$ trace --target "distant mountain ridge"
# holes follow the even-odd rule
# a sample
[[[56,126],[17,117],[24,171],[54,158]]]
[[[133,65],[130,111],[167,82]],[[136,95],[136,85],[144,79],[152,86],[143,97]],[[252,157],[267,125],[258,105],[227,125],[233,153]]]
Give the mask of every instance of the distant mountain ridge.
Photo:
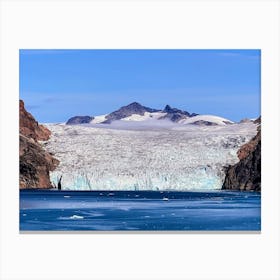
[[[76,116],[69,119],[65,124],[85,124],[89,123],[94,124],[110,124],[115,121],[135,121],[162,120],[168,120],[174,123],[187,124],[210,126],[215,125],[225,125],[233,123],[229,120],[217,116],[207,115],[200,115],[196,113],[191,113],[176,108],[172,108],[170,105],[166,105],[163,110],[158,109],[154,109],[149,107],[144,106],[137,102],[133,102],[114,111],[106,115],[98,116]]]

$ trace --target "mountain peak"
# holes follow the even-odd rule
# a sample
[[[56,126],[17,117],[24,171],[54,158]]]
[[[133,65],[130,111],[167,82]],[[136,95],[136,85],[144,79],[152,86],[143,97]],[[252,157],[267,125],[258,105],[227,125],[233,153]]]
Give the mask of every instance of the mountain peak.
[[[139,110],[140,108],[140,110],[144,108],[147,108],[145,107],[139,103],[137,102],[133,102],[129,104],[120,108],[120,109],[123,108],[131,108],[133,111],[133,109],[135,110]]]
[[[168,112],[172,109],[170,105],[167,104],[164,109],[163,111],[166,112]]]
[[[132,106],[139,106],[144,107],[139,103],[137,102],[133,102],[129,104],[125,107]]]
[[[113,121],[122,119],[130,116],[134,114],[140,115],[142,116],[147,112],[151,113],[161,111],[159,110],[154,109],[147,107],[146,107],[137,102],[134,102],[122,107],[106,116],[106,120],[102,123],[110,123]]]
[[[170,114],[178,113],[186,116],[190,116],[190,113],[186,112],[187,111],[183,111],[181,110],[176,108],[172,108],[170,105],[166,105],[163,111],[164,112]]]
[[[166,119],[166,118],[169,119],[174,122],[178,122],[184,119],[198,115],[199,114],[194,113],[190,114],[189,112],[181,110],[176,108],[172,108],[170,105],[166,105],[162,112],[166,113],[166,116],[162,117]]]

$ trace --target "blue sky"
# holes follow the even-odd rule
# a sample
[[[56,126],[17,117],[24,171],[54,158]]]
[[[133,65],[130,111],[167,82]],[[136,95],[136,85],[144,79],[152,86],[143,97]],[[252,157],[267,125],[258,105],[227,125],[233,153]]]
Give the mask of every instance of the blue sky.
[[[20,50],[20,98],[24,100],[27,110],[32,113],[39,122],[63,122],[75,115],[87,115],[94,116],[109,113],[123,106],[135,101],[152,108],[161,109],[167,104],[191,112],[218,115],[234,121],[238,121],[243,118],[254,118],[260,116],[260,50]]]

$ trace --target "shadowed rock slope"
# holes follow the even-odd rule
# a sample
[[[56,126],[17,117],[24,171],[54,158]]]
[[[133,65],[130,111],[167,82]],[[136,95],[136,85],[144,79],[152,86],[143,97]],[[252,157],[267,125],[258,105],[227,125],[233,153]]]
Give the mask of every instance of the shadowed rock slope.
[[[240,148],[237,154],[240,160],[236,165],[230,166],[226,168],[226,173],[225,180],[223,184],[222,189],[240,190],[253,191],[261,191],[261,127],[259,126],[257,135],[254,137],[247,143]],[[260,117],[257,121],[256,122],[260,121]]]
[[[178,122],[183,119],[185,119],[189,117],[192,117],[197,115],[199,115],[194,113],[190,114],[189,112],[180,110],[181,109],[173,108],[172,108],[168,105],[167,104],[162,112],[167,114],[166,115],[160,119],[169,119],[173,122]]]
[[[95,117],[87,116],[76,116],[71,118],[65,123],[68,125],[82,124],[86,124],[91,122],[94,118]]]
[[[44,150],[41,144],[37,141],[45,141],[49,139],[51,132],[47,128],[42,125],[39,125],[32,115],[25,110],[23,101],[20,99],[20,107],[19,116],[20,120],[19,133],[19,142],[20,172],[19,185],[20,189],[47,188],[52,188],[49,176],[49,171],[53,171],[59,163],[59,161],[53,157],[53,155]]]

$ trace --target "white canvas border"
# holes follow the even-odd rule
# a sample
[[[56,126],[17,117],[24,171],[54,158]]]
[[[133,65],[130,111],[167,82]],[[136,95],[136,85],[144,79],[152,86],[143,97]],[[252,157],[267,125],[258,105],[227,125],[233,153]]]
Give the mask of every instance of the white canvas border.
[[[280,231],[279,186],[279,76],[279,2],[275,0],[215,1],[210,0],[182,1],[103,1],[1,0],[1,7],[1,112],[1,137],[0,248],[0,279],[178,279],[280,279],[279,265],[280,261],[279,246]],[[21,48],[152,48],[221,49],[244,48],[262,49],[262,234],[257,234],[37,234],[19,234],[18,225],[18,53]]]

